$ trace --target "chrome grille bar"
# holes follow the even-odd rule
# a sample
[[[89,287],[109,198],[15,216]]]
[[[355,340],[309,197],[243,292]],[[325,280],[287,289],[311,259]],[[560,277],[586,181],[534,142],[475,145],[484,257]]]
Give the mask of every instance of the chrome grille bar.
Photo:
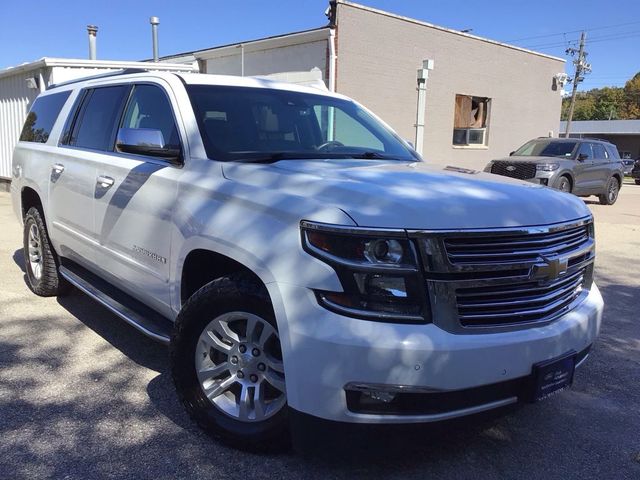
[[[592,283],[595,242],[593,236],[592,218],[584,218],[572,222],[543,226],[456,231],[408,231],[410,238],[414,238],[418,243],[434,316],[434,322],[452,333],[480,333],[529,328],[550,323],[579,303],[587,295]]]

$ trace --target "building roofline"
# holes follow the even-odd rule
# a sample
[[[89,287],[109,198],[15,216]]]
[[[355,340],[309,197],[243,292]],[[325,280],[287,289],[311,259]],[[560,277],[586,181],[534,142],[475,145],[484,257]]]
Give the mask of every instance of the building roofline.
[[[570,134],[591,135],[640,135],[640,119],[617,119],[615,120],[573,120]],[[566,121],[560,121],[560,131],[566,131]]]
[[[292,37],[308,36],[313,37],[317,33],[330,30],[330,26],[324,26],[311,29],[292,32],[254,39],[230,43],[202,49],[178,53],[161,57],[160,59],[162,60],[187,56],[192,55],[198,58],[204,58],[201,54],[210,52],[219,51],[225,49],[234,48],[240,45],[248,46],[263,42],[282,39],[283,40],[287,40]]]
[[[538,56],[565,63],[565,60],[561,58],[505,43],[452,29],[440,26],[412,18],[396,14],[386,11],[349,1],[350,0],[336,0],[336,3],[378,14],[404,21],[424,26],[445,32],[495,45]]]
[[[181,71],[190,71],[197,72],[198,68],[187,64],[176,64],[164,62],[153,63],[136,61],[96,60],[44,57],[35,61],[21,64],[14,67],[10,67],[0,70],[0,78],[45,67],[73,67],[96,68],[110,68],[117,69],[140,68],[152,70]]]

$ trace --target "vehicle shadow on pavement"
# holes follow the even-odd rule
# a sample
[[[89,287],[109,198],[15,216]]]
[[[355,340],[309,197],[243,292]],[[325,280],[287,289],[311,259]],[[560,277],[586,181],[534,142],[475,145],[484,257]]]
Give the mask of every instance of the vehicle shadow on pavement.
[[[133,478],[237,478],[248,475],[257,478],[377,478],[384,477],[425,478],[464,478],[471,470],[480,478],[529,478],[541,478],[552,463],[563,473],[571,468],[573,478],[590,477],[594,450],[614,470],[638,473],[637,451],[638,400],[637,367],[640,361],[640,333],[635,312],[640,301],[640,290],[628,269],[629,257],[609,255],[596,277],[607,306],[601,336],[585,366],[577,372],[574,388],[539,405],[513,407],[444,423],[329,431],[312,430],[303,449],[278,455],[249,454],[231,449],[206,436],[189,420],[173,389],[167,347],[155,343],[77,290],[56,300],[72,318],[43,314],[36,307],[32,315],[8,320],[3,325],[6,341],[0,342],[0,364],[8,366],[0,371],[0,392],[11,392],[0,403],[3,414],[0,419],[0,471],[28,471],[24,478],[42,477],[62,478],[71,470],[81,475],[73,478],[100,478],[114,475]],[[20,249],[13,254],[14,262],[24,271],[24,259]],[[144,368],[131,368],[129,360]],[[560,478],[552,471],[547,478]],[[628,273],[610,275],[609,271]]]

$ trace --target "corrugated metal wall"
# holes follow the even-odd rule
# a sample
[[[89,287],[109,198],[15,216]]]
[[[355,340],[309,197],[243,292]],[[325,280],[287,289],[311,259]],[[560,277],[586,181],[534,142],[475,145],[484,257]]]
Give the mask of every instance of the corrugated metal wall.
[[[26,115],[34,100],[39,95],[39,90],[27,88],[26,78],[38,77],[39,70],[32,70],[27,72],[19,72],[14,75],[0,78],[0,177],[11,178],[11,162],[13,150],[18,140]]]

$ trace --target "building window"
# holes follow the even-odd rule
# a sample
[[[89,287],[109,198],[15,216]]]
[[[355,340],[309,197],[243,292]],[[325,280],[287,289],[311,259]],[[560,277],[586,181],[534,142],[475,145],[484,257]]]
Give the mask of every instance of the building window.
[[[490,99],[485,97],[479,97],[457,94],[455,100],[455,107],[453,137],[453,146],[483,146],[487,145],[487,130],[489,119],[489,115]]]

